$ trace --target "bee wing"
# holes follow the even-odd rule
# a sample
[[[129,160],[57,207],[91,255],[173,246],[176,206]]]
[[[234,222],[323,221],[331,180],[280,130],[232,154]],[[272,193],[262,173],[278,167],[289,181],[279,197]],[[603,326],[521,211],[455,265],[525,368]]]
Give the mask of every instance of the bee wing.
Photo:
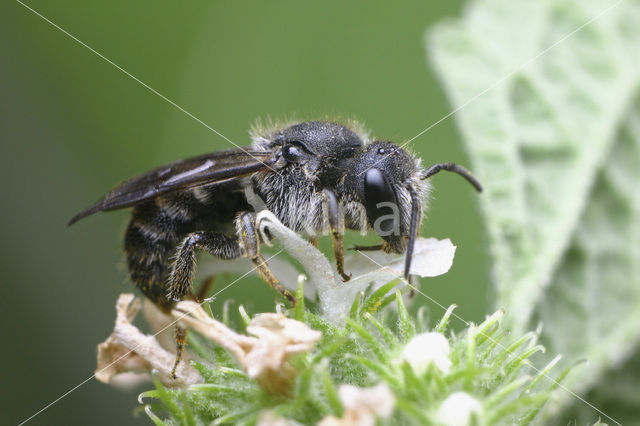
[[[141,175],[123,182],[117,186],[93,205],[79,213],[70,220],[69,225],[74,223],[83,218],[98,212],[118,209],[132,206],[164,194],[184,189],[225,182],[261,171],[269,169],[274,162],[272,153],[263,151],[228,150],[216,152],[182,160],[159,167]]]

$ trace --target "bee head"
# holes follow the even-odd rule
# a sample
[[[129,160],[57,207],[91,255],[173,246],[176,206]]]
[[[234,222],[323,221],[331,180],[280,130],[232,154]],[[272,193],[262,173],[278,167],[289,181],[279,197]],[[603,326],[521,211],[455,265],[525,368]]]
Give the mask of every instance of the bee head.
[[[385,249],[390,252],[406,253],[404,273],[406,279],[409,275],[414,247],[426,204],[426,200],[430,185],[427,180],[432,175],[442,170],[451,171],[461,175],[479,191],[483,190],[478,181],[464,168],[454,163],[436,164],[425,169],[421,166],[421,161],[393,142],[375,141],[368,145],[360,156],[354,163],[356,165],[354,174],[358,190],[366,211],[369,224],[379,236],[385,240]]]
[[[365,147],[361,155],[353,162],[354,169],[351,175],[366,211],[368,222],[371,227],[385,242],[385,249],[390,252],[403,253],[413,245],[421,218],[429,183],[421,179],[423,172],[419,160],[393,142],[375,141]]]

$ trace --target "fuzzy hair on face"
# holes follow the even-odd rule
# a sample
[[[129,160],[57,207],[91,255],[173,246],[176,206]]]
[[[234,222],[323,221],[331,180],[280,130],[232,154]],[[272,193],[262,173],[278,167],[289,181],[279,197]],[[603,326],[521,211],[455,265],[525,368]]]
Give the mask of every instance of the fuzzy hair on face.
[[[306,163],[284,165],[274,173],[260,173],[252,179],[257,194],[267,208],[275,214],[289,228],[309,236],[328,232],[326,208],[321,192],[327,185],[319,171],[328,162],[340,169],[340,155],[331,151],[348,145],[351,137],[357,142],[356,151],[350,153],[347,165],[337,172],[338,176],[328,186],[336,192],[347,229],[359,230],[363,234],[372,229],[372,224],[367,215],[366,201],[362,192],[363,174],[370,168],[382,168],[396,197],[397,233],[386,238],[389,251],[404,252],[410,227],[413,201],[419,203],[420,216],[418,222],[422,219],[430,186],[428,182],[421,178],[424,172],[420,159],[392,142],[371,141],[368,133],[360,123],[350,120],[345,123],[288,121],[284,123],[260,122],[253,127],[251,132],[254,150],[276,150],[289,143],[313,147],[319,157],[311,159]],[[377,146],[384,147],[394,153],[381,161],[376,155]],[[315,161],[320,161],[319,165],[309,166]],[[413,200],[409,188],[416,195]]]
[[[298,163],[277,162],[275,166],[281,165],[274,174],[266,172],[255,175],[252,181],[256,194],[268,209],[275,214],[289,228],[309,236],[326,233],[328,228],[323,197],[321,193],[324,187],[336,187],[335,183],[327,183],[326,170],[334,171],[345,158],[360,150],[369,143],[369,134],[363,125],[354,120],[344,120],[340,122],[321,121],[303,122],[291,120],[277,123],[270,120],[266,122],[257,122],[250,131],[254,150],[274,151],[276,158],[282,158],[280,149],[288,143],[298,144],[312,152],[313,156]]]

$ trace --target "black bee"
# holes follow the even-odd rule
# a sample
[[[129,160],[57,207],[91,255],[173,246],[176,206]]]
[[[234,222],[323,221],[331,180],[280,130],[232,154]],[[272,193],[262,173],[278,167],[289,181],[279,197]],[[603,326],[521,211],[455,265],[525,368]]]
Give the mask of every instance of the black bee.
[[[190,293],[197,248],[223,259],[231,259],[243,256],[251,259],[261,277],[289,301],[294,302],[294,297],[279,282],[271,272],[259,250],[260,243],[253,212],[262,207],[274,213],[285,226],[312,239],[328,231],[332,234],[337,269],[345,281],[349,279],[343,267],[343,229],[374,230],[383,240],[382,245],[358,249],[379,249],[394,253],[406,253],[405,278],[409,275],[413,247],[420,225],[429,187],[427,178],[444,169],[464,176],[479,192],[483,188],[468,171],[454,163],[437,164],[425,169],[417,158],[393,142],[373,141],[353,122],[347,125],[324,121],[296,122],[281,128],[255,129],[252,133],[253,144],[250,148],[217,152],[169,164],[122,183],[93,205],[71,219],[70,224],[97,212],[134,207],[125,237],[125,251],[131,279],[144,294],[165,312]],[[185,331],[177,328],[178,353],[174,373],[184,346]]]

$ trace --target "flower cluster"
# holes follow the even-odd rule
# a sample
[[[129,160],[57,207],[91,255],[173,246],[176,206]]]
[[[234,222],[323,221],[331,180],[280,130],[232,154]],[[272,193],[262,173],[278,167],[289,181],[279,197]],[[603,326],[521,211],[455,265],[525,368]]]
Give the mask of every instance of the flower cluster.
[[[156,424],[165,424],[163,418],[179,424],[259,424],[265,426],[296,424],[346,425],[401,424],[441,424],[461,426],[470,424],[527,423],[536,417],[568,369],[550,380],[549,374],[558,357],[532,377],[530,357],[544,348],[536,343],[537,333],[530,333],[508,345],[502,343],[508,334],[498,325],[505,312],[498,311],[483,322],[456,334],[450,330],[449,323],[454,306],[448,309],[440,321],[431,328],[419,315],[415,319],[404,306],[403,283],[395,279],[401,260],[382,253],[373,253],[359,270],[360,259],[351,257],[351,270],[360,272],[349,282],[343,284],[325,257],[306,247],[308,243],[267,215],[262,215],[260,223],[262,232],[279,241],[302,265],[309,276],[315,303],[305,299],[305,278],[300,278],[296,289],[297,305],[287,312],[263,313],[251,317],[240,307],[246,334],[234,331],[230,324],[215,319],[198,303],[187,301],[179,302],[169,318],[150,308],[145,312],[158,329],[177,321],[190,329],[190,360],[181,363],[177,381],[171,381],[169,374],[175,357],[154,337],[142,333],[131,323],[140,306],[132,295],[122,295],[117,306],[117,318],[114,332],[99,348],[99,368],[95,376],[106,382],[123,382],[133,372],[137,378],[153,376],[156,388],[139,395],[146,411]],[[446,272],[451,264],[454,248],[448,241],[422,240],[413,261],[419,273],[434,274]],[[349,288],[354,283],[358,291]]]

